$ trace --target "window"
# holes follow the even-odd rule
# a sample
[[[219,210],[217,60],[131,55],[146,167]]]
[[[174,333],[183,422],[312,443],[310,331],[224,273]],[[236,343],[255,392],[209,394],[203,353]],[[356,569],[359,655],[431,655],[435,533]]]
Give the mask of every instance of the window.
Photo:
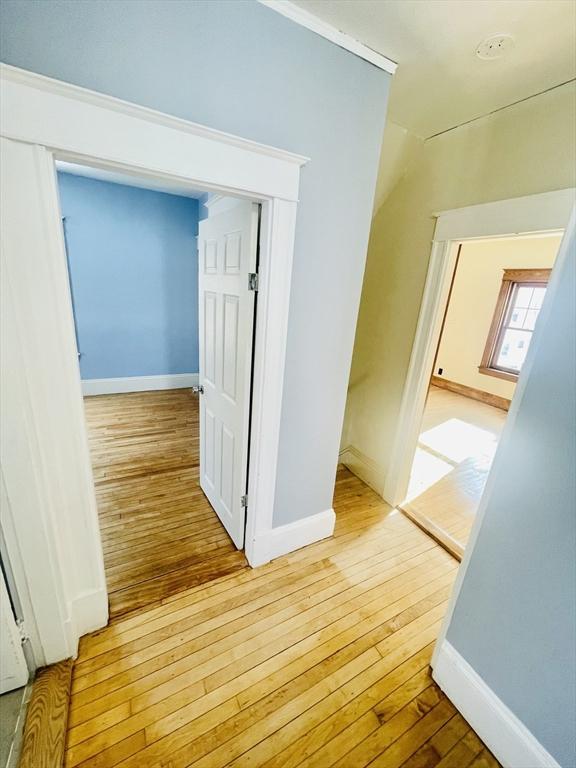
[[[501,288],[479,371],[485,374],[516,381],[525,359],[546,291],[551,269],[505,269]]]

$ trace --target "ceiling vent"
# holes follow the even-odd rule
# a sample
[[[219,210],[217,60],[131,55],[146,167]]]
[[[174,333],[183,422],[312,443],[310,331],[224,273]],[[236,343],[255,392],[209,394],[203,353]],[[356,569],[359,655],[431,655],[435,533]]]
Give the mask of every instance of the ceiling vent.
[[[490,60],[502,58],[508,54],[515,47],[515,41],[513,36],[509,34],[497,34],[489,37],[482,41],[478,46],[476,50],[477,57],[483,60]]]

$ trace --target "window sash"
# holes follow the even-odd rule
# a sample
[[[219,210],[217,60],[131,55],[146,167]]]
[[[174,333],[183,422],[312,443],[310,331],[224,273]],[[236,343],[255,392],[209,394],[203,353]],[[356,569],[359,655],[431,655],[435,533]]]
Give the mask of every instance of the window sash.
[[[519,289],[523,287],[542,287],[547,285],[551,269],[509,269],[504,271],[502,283],[485,348],[479,369],[481,373],[507,379],[515,382],[519,374],[518,370],[499,365],[497,361],[500,354],[505,335],[507,330],[523,330],[530,334],[528,344],[532,341],[533,329],[518,328],[510,325],[511,317],[515,309],[515,302]]]

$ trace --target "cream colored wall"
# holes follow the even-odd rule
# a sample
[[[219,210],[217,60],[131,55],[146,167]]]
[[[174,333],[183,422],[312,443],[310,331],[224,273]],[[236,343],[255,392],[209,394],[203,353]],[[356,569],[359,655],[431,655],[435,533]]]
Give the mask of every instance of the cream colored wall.
[[[574,141],[576,133],[576,86],[571,83],[421,143],[414,141],[412,157],[407,170],[373,218],[350,381],[342,447],[352,445],[362,456],[377,466],[383,477],[388,466],[423,292],[435,222],[432,212],[503,199],[576,186],[576,151]]]
[[[561,239],[561,236],[550,237],[499,239],[464,243],[461,250],[434,372],[438,376],[438,367],[443,369],[442,378],[506,398],[512,399],[516,383],[482,374],[478,370],[491,324],[505,269],[552,268]]]

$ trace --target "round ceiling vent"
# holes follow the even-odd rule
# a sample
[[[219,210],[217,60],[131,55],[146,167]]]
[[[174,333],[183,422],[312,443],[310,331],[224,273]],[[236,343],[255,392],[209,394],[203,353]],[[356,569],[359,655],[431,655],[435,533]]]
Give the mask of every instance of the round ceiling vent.
[[[513,36],[509,34],[497,34],[489,37],[482,41],[478,46],[476,50],[476,55],[483,60],[489,60],[501,58],[508,54],[515,47],[515,41]]]

